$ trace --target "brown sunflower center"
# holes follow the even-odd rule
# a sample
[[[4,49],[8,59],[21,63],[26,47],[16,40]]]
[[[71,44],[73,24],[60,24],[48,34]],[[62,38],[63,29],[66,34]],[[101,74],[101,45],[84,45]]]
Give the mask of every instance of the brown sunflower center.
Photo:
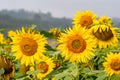
[[[116,59],[117,60],[113,60],[110,65],[112,69],[116,71],[120,70],[120,60]]]
[[[81,37],[76,35],[76,36],[71,37],[68,41],[67,46],[69,50],[75,53],[78,53],[83,52],[86,47],[86,41]]]
[[[86,28],[89,28],[90,26],[93,22],[92,18],[90,17],[92,16],[88,16],[84,15],[85,16],[82,16],[80,20],[80,24],[83,26],[86,26]]]
[[[31,56],[35,54],[37,51],[38,45],[36,41],[31,38],[25,38],[27,37],[23,38],[20,42],[20,48],[23,54],[27,56]]]
[[[50,67],[45,63],[41,63],[43,64],[39,64],[37,67],[37,69],[43,70],[44,71],[40,73],[46,73],[48,71],[48,67]]]
[[[113,33],[112,33],[111,29],[103,31],[103,29],[100,33],[99,30],[99,29],[94,33],[93,34],[94,36],[100,40],[104,41],[108,41],[109,40],[113,37]]]
[[[6,68],[4,74],[10,74],[13,70],[13,68],[11,67],[7,69]]]
[[[72,43],[73,48],[78,49],[80,46],[80,41],[78,40],[74,40]]]

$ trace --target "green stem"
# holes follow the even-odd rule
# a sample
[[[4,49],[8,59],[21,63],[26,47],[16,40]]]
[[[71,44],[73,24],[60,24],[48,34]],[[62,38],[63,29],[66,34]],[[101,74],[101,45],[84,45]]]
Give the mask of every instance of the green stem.
[[[79,64],[77,63],[75,63],[76,67],[76,80],[79,80]]]
[[[111,77],[108,77],[108,80],[111,80]]]

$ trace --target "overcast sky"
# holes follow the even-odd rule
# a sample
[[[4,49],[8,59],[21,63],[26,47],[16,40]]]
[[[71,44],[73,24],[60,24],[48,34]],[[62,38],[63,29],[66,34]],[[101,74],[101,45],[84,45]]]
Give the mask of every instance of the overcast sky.
[[[74,17],[73,15],[78,11],[91,10],[99,16],[106,15],[110,17],[119,17],[120,19],[120,0],[0,0],[0,10],[5,9],[11,10],[15,9],[16,10],[21,9],[25,9],[25,10],[38,12],[39,11],[46,13],[47,12],[51,12],[54,17],[66,17],[70,18]]]

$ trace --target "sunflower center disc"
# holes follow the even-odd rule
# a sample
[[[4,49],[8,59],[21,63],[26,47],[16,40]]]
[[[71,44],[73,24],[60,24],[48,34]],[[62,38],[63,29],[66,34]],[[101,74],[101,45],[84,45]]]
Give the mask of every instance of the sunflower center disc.
[[[93,22],[92,18],[89,16],[82,16],[80,22],[80,23],[82,26],[86,26],[88,29],[89,27]]]
[[[4,74],[8,74],[12,73],[13,69],[11,65],[11,67],[7,69],[6,68]]]
[[[30,38],[23,38],[20,43],[20,46],[22,53],[26,55],[26,56],[30,56],[34,55],[37,51],[38,46],[35,40],[34,40]]]
[[[112,69],[116,71],[120,70],[120,60],[114,60],[110,63],[112,64],[110,65]]]
[[[73,48],[78,49],[80,46],[80,41],[78,40],[74,40],[72,43]]]
[[[45,63],[41,64],[40,63],[37,67],[37,69],[43,70],[44,71],[40,73],[46,73],[48,71],[48,67],[50,67]]]
[[[86,47],[86,43],[84,39],[82,37],[78,36],[73,36],[75,37],[71,37],[70,40],[69,40],[67,45],[69,50],[75,53],[78,53],[83,52]]]
[[[108,32],[107,30],[103,31],[103,29],[100,34],[99,30],[98,28],[97,32],[93,33],[95,37],[99,39],[99,40],[106,41],[110,40],[113,36],[113,34],[111,30],[109,28]]]

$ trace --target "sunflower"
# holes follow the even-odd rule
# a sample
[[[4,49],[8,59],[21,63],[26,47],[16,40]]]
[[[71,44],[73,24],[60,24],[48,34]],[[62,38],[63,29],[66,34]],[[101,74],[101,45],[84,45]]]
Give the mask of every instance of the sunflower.
[[[8,32],[8,36],[11,37],[15,37],[13,36],[17,33],[15,31],[11,30],[9,31]]]
[[[92,37],[87,29],[77,26],[73,26],[73,27],[66,30],[65,29],[65,33],[62,33],[61,36],[58,41],[60,43],[57,48],[59,50],[62,52],[62,56],[65,57],[65,60],[70,60],[70,62],[88,62],[86,61],[90,60],[91,56],[94,56],[94,53],[92,52],[94,47],[95,47],[95,43],[93,39],[92,38]]]
[[[28,72],[30,68],[30,66],[26,66],[25,64],[21,64],[20,67],[20,69],[19,69],[22,74],[26,74],[27,70]]]
[[[106,62],[103,63],[104,68],[105,67],[104,71],[110,75],[110,76],[114,74],[120,74],[120,53],[110,53],[110,55],[109,53],[105,59],[106,59]]]
[[[99,23],[101,24],[105,24],[109,26],[113,25],[112,24],[112,22],[111,18],[110,18],[106,16],[103,16],[99,18]]]
[[[82,27],[90,28],[94,21],[95,19],[96,21],[96,16],[92,11],[88,10],[87,11],[79,12],[78,11],[76,15],[75,13],[75,18],[73,18],[73,22],[71,22],[75,25],[78,25]]]
[[[30,64],[34,65],[35,60],[36,61],[39,61],[40,59],[43,55],[42,53],[45,52],[45,46],[47,43],[47,41],[45,37],[38,32],[36,32],[31,29],[27,29],[27,30],[23,28],[21,28],[23,29],[19,31],[18,29],[16,32],[16,34],[14,34],[14,37],[11,37],[13,41],[12,44],[12,51],[15,52],[14,56],[21,61],[21,64],[25,64],[27,66]]]
[[[4,78],[6,80],[11,80],[9,79],[14,77],[15,69],[14,63],[12,61],[1,55],[0,56],[0,69],[3,68],[4,70],[4,74],[2,75],[0,75],[0,80],[4,80],[1,78]]]
[[[98,46],[101,48],[106,48],[110,46],[116,46],[118,44],[117,35],[114,29],[114,28],[104,24],[98,24],[100,25],[96,25],[91,28],[92,35],[94,36],[95,41],[97,41]]]
[[[119,41],[120,38],[120,28],[118,27],[114,27],[114,28],[117,33],[117,37]]]
[[[52,28],[48,31],[51,33],[54,35],[55,35],[56,38],[60,37],[61,33],[60,35],[60,29],[54,28]]]
[[[36,70],[42,70],[42,72],[38,73],[37,76],[38,79],[42,79],[47,75],[53,71],[55,67],[55,65],[51,59],[46,57],[46,58],[43,59],[40,63],[36,65]]]
[[[4,36],[1,32],[0,35],[0,44],[4,43]]]

